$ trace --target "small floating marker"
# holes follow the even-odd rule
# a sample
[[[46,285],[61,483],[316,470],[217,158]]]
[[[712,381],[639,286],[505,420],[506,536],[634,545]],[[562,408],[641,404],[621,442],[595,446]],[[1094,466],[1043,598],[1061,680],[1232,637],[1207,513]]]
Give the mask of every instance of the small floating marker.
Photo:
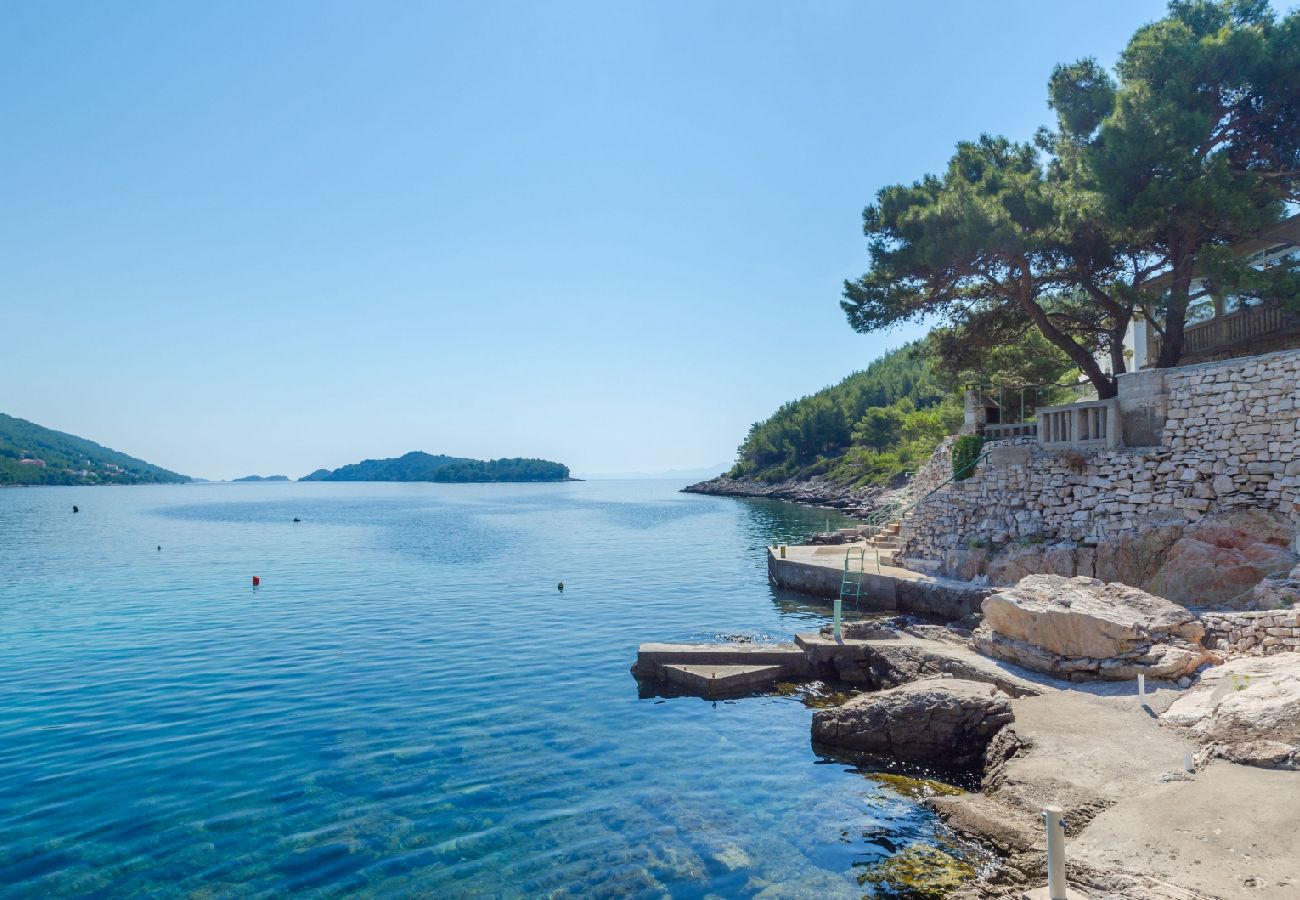
[[[564,591],[565,587],[563,581],[559,582],[557,586],[557,590],[562,593]]]
[[[298,517],[294,517],[292,521],[295,523],[298,523],[302,520]]]
[[[252,585],[254,589],[260,586],[260,577],[253,575],[252,578]]]
[[[161,545],[158,545],[157,547],[157,551],[161,552]]]
[[[73,505],[72,510],[73,513],[79,513],[79,508],[77,505]]]

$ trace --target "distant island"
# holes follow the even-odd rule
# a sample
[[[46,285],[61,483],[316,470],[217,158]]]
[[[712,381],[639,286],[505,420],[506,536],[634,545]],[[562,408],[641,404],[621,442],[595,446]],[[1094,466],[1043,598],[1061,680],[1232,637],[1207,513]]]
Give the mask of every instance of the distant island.
[[[523,458],[498,459],[486,461],[413,451],[397,458],[365,460],[333,470],[318,469],[298,481],[380,481],[458,483],[526,482],[560,482],[572,480],[569,468],[562,464],[541,459]]]
[[[250,475],[231,480],[234,482],[287,482],[292,480],[288,476],[282,475],[261,476],[257,475]]]
[[[0,413],[0,485],[87,485],[110,484],[164,484],[189,482],[189,477],[165,469],[83,438],[46,428],[28,421]]]

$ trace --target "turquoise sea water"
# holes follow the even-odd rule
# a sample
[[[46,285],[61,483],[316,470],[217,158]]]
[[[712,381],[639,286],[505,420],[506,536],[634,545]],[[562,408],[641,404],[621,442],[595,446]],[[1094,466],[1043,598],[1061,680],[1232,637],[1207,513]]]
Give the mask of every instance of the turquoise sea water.
[[[98,894],[548,896],[863,896],[855,875],[902,846],[945,840],[940,827],[923,808],[809,747],[810,707],[797,695],[729,702],[640,697],[628,669],[640,641],[714,639],[720,632],[782,637],[823,624],[827,610],[768,587],[761,547],[823,526],[826,513],[783,504],[688,496],[663,482],[590,482],[550,485],[266,484],[4,490],[0,504],[0,895],[13,896]]]

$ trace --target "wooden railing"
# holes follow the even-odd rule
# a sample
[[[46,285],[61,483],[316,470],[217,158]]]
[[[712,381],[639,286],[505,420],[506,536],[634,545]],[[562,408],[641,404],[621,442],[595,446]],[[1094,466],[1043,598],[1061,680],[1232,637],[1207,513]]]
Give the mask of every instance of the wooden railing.
[[[1184,354],[1202,353],[1242,343],[1261,336],[1293,328],[1300,328],[1300,317],[1286,313],[1278,303],[1265,303],[1188,326],[1184,330]],[[1158,358],[1162,342],[1161,336],[1153,335],[1150,344],[1150,355],[1152,360]]]

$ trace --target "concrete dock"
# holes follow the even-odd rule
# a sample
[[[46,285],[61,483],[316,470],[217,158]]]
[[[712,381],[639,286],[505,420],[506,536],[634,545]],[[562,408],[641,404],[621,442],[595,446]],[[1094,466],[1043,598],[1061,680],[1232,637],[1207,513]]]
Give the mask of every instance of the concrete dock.
[[[941,674],[992,684],[1013,696],[1035,695],[1040,689],[1040,680],[1018,668],[980,655],[959,644],[924,640],[905,635],[883,638],[836,638],[817,632],[796,634],[794,644],[641,644],[632,670],[638,679],[670,685],[687,693],[711,698],[757,692],[779,683],[828,679],[877,688]]]
[[[845,569],[846,553],[851,553],[851,566],[857,569],[859,552],[863,553],[860,610],[877,612],[910,612],[954,620],[979,610],[981,602],[991,592],[988,586],[925,574],[895,565],[894,550],[857,543],[836,545],[786,545],[783,557],[779,548],[767,548],[767,564],[770,581],[777,586],[809,595],[832,599],[839,596]]]

